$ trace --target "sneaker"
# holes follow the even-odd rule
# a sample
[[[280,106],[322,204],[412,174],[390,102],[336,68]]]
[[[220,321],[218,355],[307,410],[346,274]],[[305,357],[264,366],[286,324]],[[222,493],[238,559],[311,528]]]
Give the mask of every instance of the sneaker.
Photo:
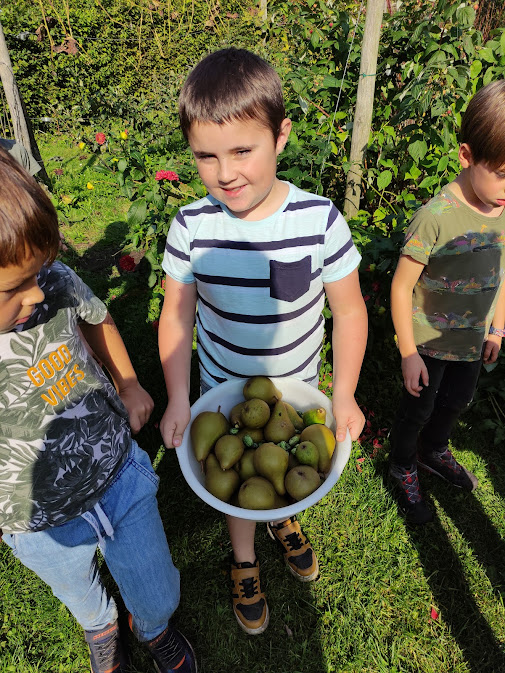
[[[449,448],[445,448],[442,452],[420,453],[418,457],[418,465],[428,471],[439,476],[457,487],[469,492],[474,491],[478,485],[478,481],[474,474],[457,462]]]
[[[161,634],[152,640],[145,643],[154,661],[155,666],[158,673],[197,673],[197,666],[192,646],[182,633],[169,624]]]
[[[128,662],[120,641],[118,623],[114,622],[109,624],[101,631],[85,631],[85,639],[89,647],[90,653],[91,673],[126,673],[126,669]]]
[[[399,507],[409,523],[420,525],[427,523],[433,520],[433,513],[427,504],[420,491],[417,469],[413,466],[410,468],[406,468],[396,465],[391,465],[389,475],[395,487]]]
[[[275,524],[267,523],[267,529],[271,538],[277,541],[282,549],[285,560],[291,573],[298,579],[303,582],[307,582],[315,579],[319,574],[319,567],[317,558],[307,538],[303,532],[295,516],[280,523]]]
[[[243,630],[250,635],[256,635],[261,633],[267,628],[269,620],[269,612],[265,595],[261,589],[259,573],[259,564],[257,560],[253,563],[237,563],[232,559],[231,568],[231,578],[233,609],[236,619]]]

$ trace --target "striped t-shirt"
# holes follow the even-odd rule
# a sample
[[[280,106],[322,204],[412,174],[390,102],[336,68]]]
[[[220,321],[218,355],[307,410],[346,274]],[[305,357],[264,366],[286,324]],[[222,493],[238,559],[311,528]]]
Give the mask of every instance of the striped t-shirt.
[[[162,268],[176,282],[197,284],[197,339],[202,383],[212,387],[230,378],[247,378],[254,375],[291,376],[307,381],[313,380],[318,374],[324,327],[322,312],[324,304],[324,284],[343,279],[359,265],[360,256],[354,245],[347,222],[330,200],[301,190],[290,184],[288,197],[275,213],[261,221],[245,221],[235,216],[220,202],[209,196],[180,209],[169,230]]]

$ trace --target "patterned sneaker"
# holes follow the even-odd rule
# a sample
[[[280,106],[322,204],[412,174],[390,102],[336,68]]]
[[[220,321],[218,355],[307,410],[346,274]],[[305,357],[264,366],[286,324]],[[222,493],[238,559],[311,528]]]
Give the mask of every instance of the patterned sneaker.
[[[267,523],[267,529],[271,538],[277,541],[282,549],[285,560],[292,574],[302,582],[306,582],[316,579],[319,573],[319,567],[317,558],[307,538],[303,532],[295,516],[291,518],[276,524]]]
[[[409,523],[420,525],[427,523],[433,520],[433,514],[426,502],[420,491],[417,469],[413,466],[410,468],[406,468],[396,465],[391,465],[389,474],[391,479],[394,484],[397,495],[397,500],[400,508]]]
[[[184,635],[171,625],[169,624],[163,632],[154,639],[146,643],[148,649],[154,661],[158,673],[197,673],[197,665],[192,647]]]
[[[269,612],[265,595],[261,590],[259,574],[259,564],[257,559],[254,564],[249,562],[237,563],[232,559],[231,568],[231,578],[233,609],[237,620],[242,629],[250,635],[256,635],[261,633],[267,628],[269,620]]]
[[[126,673],[126,669],[128,662],[120,641],[118,623],[115,622],[107,625],[103,631],[85,631],[85,639],[89,647],[90,653],[91,673]]]
[[[440,452],[422,453],[418,454],[418,465],[430,472],[437,475],[456,486],[466,491],[471,492],[475,490],[478,484],[477,478],[468,470],[456,461],[450,450],[447,448]]]

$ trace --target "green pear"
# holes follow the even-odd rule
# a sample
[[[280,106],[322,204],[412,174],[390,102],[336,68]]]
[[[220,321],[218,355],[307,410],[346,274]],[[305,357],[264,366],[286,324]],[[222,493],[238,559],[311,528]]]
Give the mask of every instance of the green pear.
[[[319,460],[319,452],[316,445],[309,441],[303,441],[298,444],[295,452],[295,456],[299,463],[304,465],[308,465],[317,471]],[[222,441],[225,438],[221,438],[218,442]],[[216,445],[216,451],[217,449],[217,443]]]
[[[246,401],[243,401],[234,406],[231,410],[229,416],[229,420],[232,427],[241,428],[243,427],[243,423],[241,419],[241,411]]]
[[[326,420],[326,411],[323,407],[316,408],[310,409],[304,412],[302,416],[304,426],[306,427],[315,424],[324,424]]]
[[[243,426],[255,429],[256,428],[263,428],[269,420],[270,416],[270,409],[268,405],[264,400],[257,398],[253,398],[246,401],[243,406],[241,412],[241,418]]]
[[[229,425],[225,416],[218,410],[217,412],[205,411],[198,414],[191,424],[190,435],[192,445],[195,456],[198,461],[205,460],[219,438],[228,433]]]
[[[298,466],[300,464],[296,457],[296,455],[290,452],[289,451],[288,462],[288,471],[294,467]]]
[[[222,470],[214,454],[211,453],[207,458],[206,463],[205,488],[213,495],[217,498],[225,502],[229,501],[232,495],[239,485],[240,479],[236,471],[232,469],[228,470]]]
[[[245,448],[242,439],[235,435],[224,435],[217,440],[214,448],[214,452],[222,470],[227,470],[234,466],[241,458]]]
[[[302,431],[305,426],[302,418],[295,409],[292,405],[284,401],[284,404],[287,410],[290,419],[296,431],[298,432]]]
[[[243,391],[244,398],[247,400],[255,398],[261,399],[271,406],[277,401],[282,398],[282,394],[268,377],[264,376],[255,376],[247,380],[244,386]]]
[[[292,469],[286,474],[285,481],[285,488],[291,497],[298,501],[302,500],[313,492],[319,487],[321,480],[317,471],[313,468],[307,465],[301,465]]]
[[[257,473],[254,467],[254,454],[257,449],[246,449],[243,454],[241,458],[236,465],[237,470],[241,481],[245,481],[253,476],[257,476]]]
[[[315,424],[309,426],[303,430],[300,436],[301,442],[309,441],[316,445],[319,453],[318,472],[327,473],[330,468],[331,460],[335,448],[336,442],[335,435],[326,425]]]
[[[289,457],[287,452],[276,444],[269,442],[261,445],[256,449],[253,462],[256,472],[270,481],[279,495],[285,495],[284,479],[287,469]]]
[[[295,433],[295,429],[289,417],[285,404],[280,399],[275,405],[270,415],[270,419],[263,429],[265,439],[269,442],[278,443],[282,441],[288,441]]]
[[[240,507],[247,509],[259,510],[272,509],[275,503],[275,489],[269,481],[259,476],[252,476],[241,485],[238,494],[238,499]]]
[[[288,500],[285,497],[281,496],[275,492],[275,499],[273,507],[273,509],[279,509],[288,506],[289,504]]]

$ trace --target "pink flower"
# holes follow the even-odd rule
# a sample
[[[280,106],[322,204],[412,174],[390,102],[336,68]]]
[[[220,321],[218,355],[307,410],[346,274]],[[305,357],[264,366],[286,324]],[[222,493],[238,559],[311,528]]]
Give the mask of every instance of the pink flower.
[[[170,171],[163,170],[161,171],[157,171],[155,175],[155,180],[158,181],[168,180],[169,181],[179,181],[179,177],[177,173]]]
[[[122,270],[127,272],[131,272],[135,269],[136,265],[135,260],[129,255],[123,255],[119,260],[119,266]]]
[[[378,439],[374,439],[373,442],[373,447],[376,449],[378,449],[382,448],[382,444]]]
[[[375,280],[372,284],[372,289],[374,292],[378,292],[380,288],[380,283],[376,281]]]
[[[370,298],[370,296],[368,295],[364,295],[363,298],[365,302],[369,300]]]
[[[161,284],[162,289],[165,290],[166,279],[164,278],[163,277]]]
[[[100,133],[96,133],[95,138],[97,144],[102,145],[106,142],[106,137],[104,133],[98,132]]]

